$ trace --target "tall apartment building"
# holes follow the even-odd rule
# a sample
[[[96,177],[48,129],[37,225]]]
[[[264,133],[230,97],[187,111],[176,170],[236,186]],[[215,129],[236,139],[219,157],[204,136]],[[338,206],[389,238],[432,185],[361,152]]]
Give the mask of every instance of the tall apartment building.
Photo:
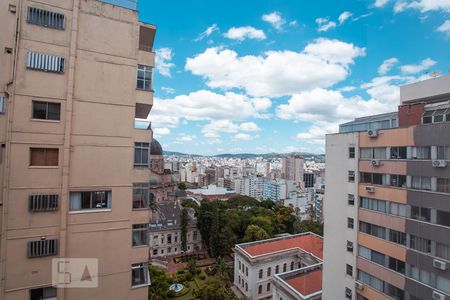
[[[324,299],[412,299],[450,299],[450,75],[447,75],[400,87],[400,103],[398,112],[358,119],[340,126],[340,133],[326,136],[326,173],[327,183],[324,206],[325,226],[324,249],[323,292]]]
[[[304,159],[302,156],[296,155],[289,155],[282,158],[282,164],[281,175],[283,179],[295,181],[297,183],[299,183],[303,181],[304,166]]]
[[[263,199],[264,184],[267,180],[267,178],[261,176],[253,175],[248,176],[244,176],[234,181],[235,185],[235,189],[238,194],[252,197],[258,199]]]
[[[137,4],[134,0],[127,1],[127,7],[91,0],[5,0],[0,2],[0,98],[1,190],[0,199],[1,221],[1,266],[0,299],[148,299],[148,263],[149,249],[146,236],[150,216],[148,184],[150,175],[148,154],[152,135],[151,129],[135,129],[135,118],[146,118],[153,104],[152,77],[154,58],[152,47],[156,27],[138,21]],[[98,278],[91,268],[90,273],[98,282],[98,288],[55,288],[52,281],[52,262],[53,258],[93,258],[98,260]],[[71,265],[61,264],[57,272],[72,272]]]

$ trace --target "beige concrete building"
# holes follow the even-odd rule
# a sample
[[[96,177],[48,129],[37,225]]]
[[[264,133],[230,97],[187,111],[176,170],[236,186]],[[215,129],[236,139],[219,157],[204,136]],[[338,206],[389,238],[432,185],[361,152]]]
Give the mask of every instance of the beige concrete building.
[[[297,183],[298,184],[303,184],[304,164],[304,159],[302,156],[291,154],[293,155],[289,155],[282,158],[282,162],[281,177],[282,179],[291,180]]]
[[[135,1],[127,1],[127,7],[91,0],[1,0],[0,5],[0,131],[1,157],[0,166],[1,266],[0,299],[147,299],[148,295],[148,222],[150,217],[148,187],[150,175],[148,154],[153,131],[135,128],[135,118],[146,118],[152,106],[152,71],[154,64],[153,41],[156,27],[138,21]],[[98,288],[52,288],[52,258],[94,258],[98,260]]]

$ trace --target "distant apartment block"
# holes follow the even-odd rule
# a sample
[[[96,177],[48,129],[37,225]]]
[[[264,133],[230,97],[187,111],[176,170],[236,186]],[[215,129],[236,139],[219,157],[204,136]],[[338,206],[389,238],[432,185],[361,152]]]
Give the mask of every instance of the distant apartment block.
[[[282,158],[282,164],[281,175],[282,179],[291,180],[299,184],[303,181],[304,165],[304,159],[302,156],[296,155],[289,155]]]
[[[135,129],[135,120],[147,118],[153,103],[152,76],[155,56],[152,50],[156,27],[139,21],[136,9],[137,1],[129,0],[127,7],[94,0],[52,1],[54,0],[0,0],[0,142],[1,146],[0,197],[1,228],[0,253],[1,268],[0,299],[148,299],[148,267],[149,246],[145,239],[131,242],[136,229],[147,232],[150,215],[148,182],[150,177],[149,162],[149,146],[152,140],[152,129]],[[52,283],[52,262],[53,258],[93,258],[98,260],[98,288],[56,288]]]
[[[397,112],[393,113],[363,118],[341,125],[339,133],[326,136],[326,151],[327,159],[326,172],[327,184],[325,192],[324,211],[325,221],[323,294],[325,299],[440,299],[450,299],[450,74],[400,87],[400,104]]]
[[[234,285],[242,294],[251,299],[274,299],[279,300],[286,299],[318,299],[321,293],[321,283],[322,273],[321,268],[323,244],[322,238],[312,233],[304,233],[295,235],[288,235],[281,237],[265,240],[247,243],[235,245],[234,279]],[[309,284],[302,287],[301,282]]]

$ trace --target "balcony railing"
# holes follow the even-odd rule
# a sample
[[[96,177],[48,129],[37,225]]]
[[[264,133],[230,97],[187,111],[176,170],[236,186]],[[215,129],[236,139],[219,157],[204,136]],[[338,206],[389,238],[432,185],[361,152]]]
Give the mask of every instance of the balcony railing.
[[[107,3],[118,6],[136,11],[138,8],[138,0],[98,0],[98,1]]]

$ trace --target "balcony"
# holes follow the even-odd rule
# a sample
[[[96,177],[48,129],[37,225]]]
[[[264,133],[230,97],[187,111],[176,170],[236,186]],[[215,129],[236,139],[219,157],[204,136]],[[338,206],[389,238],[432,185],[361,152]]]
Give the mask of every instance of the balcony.
[[[138,0],[98,0],[98,1],[111,4],[117,6],[137,11],[138,7]]]
[[[148,52],[153,52],[153,45],[156,31],[156,27],[152,25],[145,24],[145,26],[141,25],[140,27],[139,36],[139,50],[145,51]]]

